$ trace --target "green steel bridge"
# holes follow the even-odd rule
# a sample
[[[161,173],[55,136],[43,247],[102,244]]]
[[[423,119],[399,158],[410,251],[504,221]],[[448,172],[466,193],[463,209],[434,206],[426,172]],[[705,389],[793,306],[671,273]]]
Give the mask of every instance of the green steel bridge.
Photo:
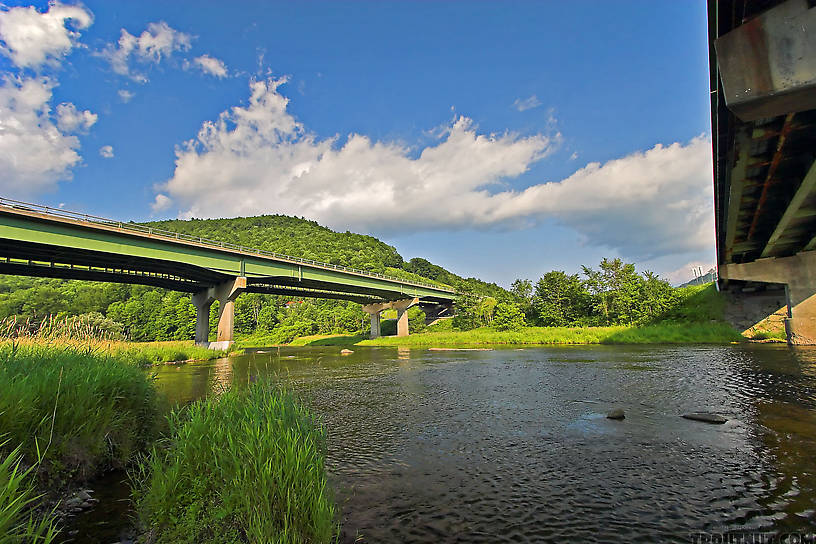
[[[371,315],[372,337],[379,336],[380,311],[395,308],[398,314],[398,335],[408,335],[407,308],[415,304],[448,312],[456,295],[453,290],[438,286],[242,246],[158,229],[131,222],[123,222],[0,197],[0,273],[8,274],[149,285],[190,293],[197,310],[196,343],[208,344],[209,308],[215,300],[219,300],[219,312],[217,341],[209,346],[221,348],[233,341],[234,300],[243,292],[348,300],[363,304],[363,309]]]

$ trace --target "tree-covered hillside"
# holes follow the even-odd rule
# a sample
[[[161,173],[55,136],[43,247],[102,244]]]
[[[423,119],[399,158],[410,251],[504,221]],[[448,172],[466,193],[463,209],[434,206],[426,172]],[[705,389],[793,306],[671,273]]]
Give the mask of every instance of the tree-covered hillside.
[[[312,221],[280,215],[228,219],[156,221],[147,224],[152,227],[294,256],[417,280],[445,284],[461,291],[508,301],[512,296],[499,286],[471,278],[462,278],[423,259],[415,258],[406,263],[396,249],[371,236],[335,232]],[[9,276],[0,276],[0,318],[15,318],[19,321],[30,321],[33,327],[49,315],[70,316],[83,315],[95,323],[110,327],[134,340],[164,340],[189,339],[193,337],[195,312],[188,294],[143,286]],[[236,329],[240,334],[266,334],[273,340],[286,341],[296,336],[308,334],[364,331],[369,321],[358,304],[343,301],[313,300],[269,295],[243,294],[236,303]],[[216,327],[214,315],[210,326]],[[215,304],[212,313],[218,312]]]

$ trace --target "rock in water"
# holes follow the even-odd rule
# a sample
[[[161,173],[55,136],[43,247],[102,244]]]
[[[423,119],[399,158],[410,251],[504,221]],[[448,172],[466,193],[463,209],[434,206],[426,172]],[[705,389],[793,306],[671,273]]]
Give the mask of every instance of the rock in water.
[[[716,424],[722,424],[728,421],[728,419],[722,416],[716,414],[701,412],[692,412],[694,413],[683,414],[682,417],[690,420],[694,420],[699,421]]]
[[[340,351],[341,355],[349,355],[355,352],[353,351],[348,349],[344,349]]]
[[[625,419],[625,413],[623,409],[619,408],[611,410],[606,416],[608,419],[621,420]]]

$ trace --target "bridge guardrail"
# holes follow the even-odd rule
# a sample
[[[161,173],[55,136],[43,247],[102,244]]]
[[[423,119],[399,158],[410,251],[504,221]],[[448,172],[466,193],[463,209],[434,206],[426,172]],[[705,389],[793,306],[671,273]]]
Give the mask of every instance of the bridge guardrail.
[[[423,283],[363,270],[307,259],[292,256],[245,246],[185,234],[147,226],[132,222],[124,222],[82,213],[0,197],[0,206],[8,208],[30,211],[77,221],[114,227],[120,230],[144,233],[182,241],[187,241],[214,248],[232,249],[245,253],[249,253],[332,269],[399,282],[410,285],[438,289],[453,293],[455,291],[436,285]]]

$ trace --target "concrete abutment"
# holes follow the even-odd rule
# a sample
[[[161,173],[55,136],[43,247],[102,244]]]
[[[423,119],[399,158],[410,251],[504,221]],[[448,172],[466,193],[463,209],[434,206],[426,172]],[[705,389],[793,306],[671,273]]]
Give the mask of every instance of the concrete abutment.
[[[761,259],[746,263],[734,263],[720,266],[720,278],[724,280],[734,280],[784,284],[786,286],[787,314],[785,326],[788,343],[792,345],[816,345],[816,251],[807,251],[788,257]]]

